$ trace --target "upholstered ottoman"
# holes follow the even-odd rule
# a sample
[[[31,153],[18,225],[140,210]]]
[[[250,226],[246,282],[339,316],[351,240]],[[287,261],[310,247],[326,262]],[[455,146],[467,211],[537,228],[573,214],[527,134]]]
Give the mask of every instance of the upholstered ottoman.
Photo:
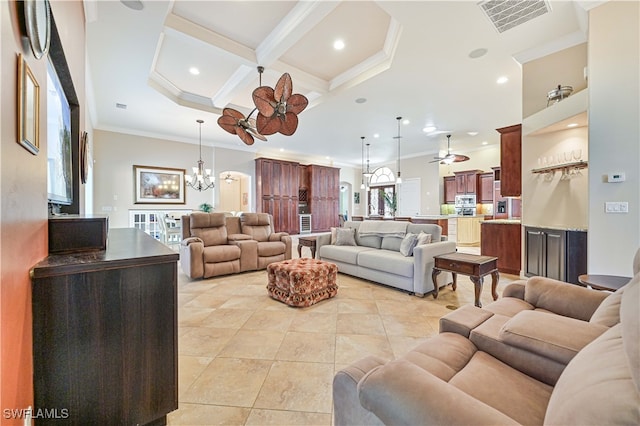
[[[333,297],[337,294],[338,287],[336,283],[337,273],[337,265],[329,262],[308,258],[301,258],[272,263],[267,266],[268,281],[267,288],[269,296],[290,306],[303,307],[312,305],[322,300]]]

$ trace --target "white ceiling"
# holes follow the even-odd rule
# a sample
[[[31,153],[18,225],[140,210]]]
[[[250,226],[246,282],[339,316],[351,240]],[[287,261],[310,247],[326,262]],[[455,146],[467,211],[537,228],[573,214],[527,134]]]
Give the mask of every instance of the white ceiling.
[[[89,84],[88,96],[94,128],[193,143],[197,143],[198,129],[195,119],[203,119],[203,144],[255,151],[264,156],[281,148],[298,158],[329,157],[336,165],[361,165],[361,135],[370,143],[371,164],[394,160],[397,154],[397,115],[411,122],[401,127],[401,157],[437,154],[446,148],[446,133],[451,133],[452,152],[473,156],[473,151],[483,148],[482,142],[495,145],[500,139],[495,129],[522,121],[521,63],[586,40],[586,2],[550,1],[551,12],[499,34],[475,1],[219,1],[144,1],[142,10],[132,10],[118,1],[86,1]],[[229,105],[247,114],[252,110],[251,93],[259,84],[257,65],[265,66],[262,83],[272,87],[285,71],[293,78],[293,92],[309,97],[309,107],[299,115],[299,128],[293,136],[272,135],[248,148],[237,136],[224,132],[216,123],[222,108]],[[340,37],[347,46],[341,51],[333,50],[332,43]],[[489,53],[473,60],[469,53],[483,47]],[[431,124],[439,130],[434,134],[425,134],[422,129]],[[501,75],[510,79],[503,85],[495,83]],[[189,67],[198,67],[200,75],[190,75]],[[116,108],[117,103],[127,105],[126,109]],[[365,97],[366,103],[354,102]]]

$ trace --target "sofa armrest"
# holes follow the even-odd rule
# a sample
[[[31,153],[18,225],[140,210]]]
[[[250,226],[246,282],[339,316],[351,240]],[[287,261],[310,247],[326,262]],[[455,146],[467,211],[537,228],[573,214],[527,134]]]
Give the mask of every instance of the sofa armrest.
[[[538,308],[540,308],[565,316],[585,321],[589,320],[597,308],[601,303],[609,294],[600,291],[589,289],[576,285],[544,277],[530,277],[525,284],[525,301]]]
[[[233,244],[237,245],[241,249],[240,262],[240,272],[258,270],[258,241],[251,239],[233,240]],[[242,234],[234,234],[237,235],[244,235]]]
[[[414,263],[414,292],[417,294],[425,294],[434,290],[432,278],[432,272],[434,264],[433,256],[455,252],[456,250],[456,243],[453,241],[448,241],[444,242],[436,242],[428,244],[416,246],[413,251]],[[438,276],[438,282],[439,286],[446,285],[451,274],[447,273],[443,273]]]
[[[524,300],[526,280],[517,280],[507,285],[504,289],[502,293],[502,297],[513,297],[522,300]]]
[[[289,234],[285,232],[276,232],[278,233],[274,233],[270,234],[268,240],[271,241],[283,241],[283,237],[288,236],[289,236]]]
[[[513,425],[518,424],[513,419],[426,371],[412,363],[400,359],[373,370],[362,379],[358,386],[359,398],[362,406],[373,413],[386,424],[401,425]]]
[[[192,279],[201,278],[204,276],[204,256],[203,258],[204,244],[200,238],[194,237],[190,237],[181,241],[179,258],[179,262],[184,273]]]
[[[543,356],[566,365],[585,346],[606,331],[609,327],[546,312],[532,310],[519,312],[505,323],[499,333],[499,339],[506,344]]]
[[[320,258],[320,248],[325,245],[330,245],[331,241],[331,233],[325,233],[323,234],[319,234],[316,239],[316,249],[317,257]]]
[[[239,241],[243,241],[250,240],[253,238],[249,235],[245,234],[229,234],[227,238],[229,243],[233,243]]]

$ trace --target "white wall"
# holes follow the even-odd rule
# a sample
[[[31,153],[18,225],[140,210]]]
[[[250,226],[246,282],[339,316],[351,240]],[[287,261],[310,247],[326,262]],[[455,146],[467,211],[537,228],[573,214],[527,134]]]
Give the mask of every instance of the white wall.
[[[589,90],[589,222],[588,245],[588,272],[595,274],[601,273],[630,276],[632,272],[631,268],[633,255],[640,245],[640,186],[639,182],[640,150],[640,100],[639,96],[640,52],[640,2],[610,1],[591,10],[589,14],[589,44],[588,48]],[[627,201],[629,205],[629,214],[604,214],[605,201]],[[610,172],[625,172],[626,183],[604,183],[604,177]]]
[[[93,156],[94,160],[94,200],[93,209],[95,213],[109,215],[109,228],[129,227],[129,210],[160,210],[173,209],[177,210],[188,209],[198,210],[201,203],[213,204],[213,190],[199,192],[187,187],[185,195],[185,204],[134,204],[134,176],[133,165],[186,169],[188,174],[198,159],[198,145],[104,131],[94,130]],[[202,155],[206,166],[213,164],[213,148],[202,146]]]

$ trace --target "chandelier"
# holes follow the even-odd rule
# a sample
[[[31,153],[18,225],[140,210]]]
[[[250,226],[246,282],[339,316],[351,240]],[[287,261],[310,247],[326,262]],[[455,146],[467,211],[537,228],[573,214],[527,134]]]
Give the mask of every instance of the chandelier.
[[[204,162],[202,158],[201,128],[204,121],[200,119],[195,120],[199,125],[199,159],[197,163],[197,166],[192,168],[193,174],[185,176],[185,180],[188,186],[196,190],[201,191],[214,188],[215,184],[215,179],[211,174],[211,169],[204,169]]]
[[[262,86],[262,74],[265,68],[258,65],[259,81],[259,87],[253,91],[252,96],[255,107],[246,118],[241,112],[231,108],[224,108],[222,116],[217,121],[220,127],[229,133],[238,135],[246,145],[253,145],[254,137],[267,142],[265,135],[280,133],[286,136],[292,136],[298,128],[298,115],[308,106],[308,99],[302,94],[293,94],[292,81],[291,77],[288,73],[284,73],[277,82],[275,88],[267,86]],[[251,117],[258,110],[256,118]]]
[[[401,184],[402,183],[400,167],[400,142],[401,138],[400,133],[400,122],[402,119],[402,117],[396,117],[396,119],[398,123],[398,136],[393,138],[398,140],[398,144],[397,165],[397,178],[396,182],[397,184]]]

